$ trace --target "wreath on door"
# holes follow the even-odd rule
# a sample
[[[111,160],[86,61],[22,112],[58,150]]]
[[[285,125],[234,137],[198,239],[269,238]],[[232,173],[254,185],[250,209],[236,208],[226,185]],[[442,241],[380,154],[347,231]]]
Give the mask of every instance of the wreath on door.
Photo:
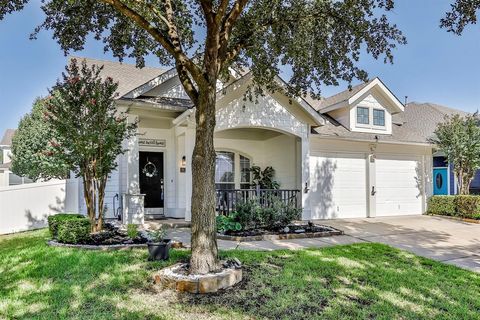
[[[142,171],[142,172],[146,177],[151,178],[157,176],[158,172],[157,168],[156,168],[155,164],[154,164],[147,159],[147,162],[144,167]]]

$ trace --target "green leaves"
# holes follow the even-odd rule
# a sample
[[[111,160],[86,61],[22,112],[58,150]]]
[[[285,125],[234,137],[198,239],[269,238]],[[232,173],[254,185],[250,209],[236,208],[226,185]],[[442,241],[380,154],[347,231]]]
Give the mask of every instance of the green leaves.
[[[468,194],[470,183],[474,176],[476,170],[480,168],[480,131],[478,115],[477,113],[463,117],[457,114],[450,116],[446,116],[444,122],[439,124],[435,132],[435,137],[429,140],[433,143],[444,153],[450,163],[454,164],[454,171],[458,181],[460,194]]]
[[[160,63],[184,68],[188,76],[183,79],[192,79],[199,86],[202,79],[211,77],[208,68],[212,61],[219,64],[215,77],[221,75],[228,77],[228,67],[246,67],[253,72],[257,93],[263,89],[270,90],[279,89],[279,84],[274,79],[285,69],[290,75],[288,90],[291,95],[306,94],[309,90],[320,94],[320,86],[324,84],[338,84],[339,79],[351,83],[354,79],[367,80],[368,74],[356,64],[365,53],[385,62],[392,62],[395,46],[407,43],[406,39],[395,24],[390,23],[387,15],[394,7],[394,0],[249,0],[198,1],[180,0],[97,1],[93,0],[44,0],[42,6],[46,19],[34,32],[32,38],[43,29],[52,31],[54,37],[65,52],[83,49],[87,38],[91,36],[105,44],[105,49],[110,51],[120,60],[126,57],[135,58],[137,66],[144,66],[144,57],[150,55],[157,56]],[[25,0],[8,0],[4,9],[0,9],[0,20],[5,14],[22,9]]]
[[[42,179],[65,178],[71,168],[66,162],[58,158],[53,157],[53,147],[50,142],[54,141],[55,133],[49,122],[44,118],[47,111],[45,104],[45,99],[39,98],[34,103],[31,112],[23,117],[19,122],[18,129],[13,137],[12,148],[13,159],[12,166],[12,171],[20,176],[25,176],[35,180]]]
[[[468,24],[477,24],[477,14],[480,9],[480,0],[456,0],[451,6],[451,10],[446,13],[445,17],[441,19],[440,24],[441,27],[447,29],[448,32],[453,32],[454,34],[461,35]]]

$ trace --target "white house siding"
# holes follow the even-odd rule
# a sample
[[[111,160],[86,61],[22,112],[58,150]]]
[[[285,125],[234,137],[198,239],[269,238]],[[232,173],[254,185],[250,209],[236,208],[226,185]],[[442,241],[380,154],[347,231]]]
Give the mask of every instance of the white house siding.
[[[275,178],[280,184],[280,188],[285,189],[295,189],[300,188],[297,179],[297,166],[302,166],[299,162],[299,155],[296,148],[297,138],[292,136],[285,135],[282,135],[263,141],[263,148],[264,158],[263,167],[272,166],[275,170]]]
[[[357,132],[363,132],[385,134],[392,134],[392,116],[389,110],[383,106],[388,105],[383,100],[378,94],[372,93],[374,94],[369,94],[356,104],[350,109],[350,113],[349,117],[350,121],[350,130]],[[357,119],[356,114],[356,108],[357,106],[369,108],[370,122],[372,121],[372,109],[379,109],[385,111],[385,127],[383,128],[372,127],[366,128],[365,125],[360,126],[356,124]]]
[[[222,138],[215,138],[214,142],[216,150],[229,151],[235,152],[243,155],[251,159],[251,165],[259,166],[263,169],[268,166],[272,166],[275,170],[275,179],[280,183],[280,187],[284,189],[291,189],[298,188],[296,167],[299,155],[296,149],[296,137],[281,134],[278,136],[263,140],[230,139]],[[244,130],[248,132],[248,129],[241,129]]]
[[[310,147],[310,177],[308,197],[311,209],[311,219],[365,217],[406,214],[423,214],[426,209],[426,200],[432,193],[431,186],[431,147],[425,146],[345,141],[341,140],[312,137]],[[376,195],[371,195],[372,187],[375,187]],[[371,161],[373,154],[375,159]]]

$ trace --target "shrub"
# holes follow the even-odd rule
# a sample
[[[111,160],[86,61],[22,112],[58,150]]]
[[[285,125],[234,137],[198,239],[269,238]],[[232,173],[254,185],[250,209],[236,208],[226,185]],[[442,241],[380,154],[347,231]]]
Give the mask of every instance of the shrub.
[[[466,218],[474,218],[480,215],[480,197],[472,195],[457,195],[455,198],[456,213],[460,216]]]
[[[236,220],[237,218],[237,212],[233,212],[226,216],[224,215],[217,215],[216,220],[217,232],[224,233],[228,232],[229,231],[238,231],[242,230],[242,226],[241,223]]]
[[[441,195],[443,196],[432,196],[428,201],[428,208],[427,213],[430,214],[441,215],[454,216],[456,215],[456,211],[455,196],[447,196]]]
[[[73,244],[83,243],[89,239],[91,227],[91,224],[88,218],[84,217],[69,219],[61,222],[58,227],[58,233],[57,238],[59,242]]]
[[[138,229],[138,225],[134,224],[128,224],[127,227],[127,234],[129,238],[133,239],[137,238],[139,234]]]
[[[235,208],[236,216],[236,221],[240,223],[244,230],[255,229],[261,228],[265,225],[265,221],[267,221],[264,210],[261,206],[257,198],[251,198],[245,202],[237,204]]]
[[[260,198],[253,198],[244,203],[241,203],[236,206],[234,221],[239,222],[243,230],[257,229],[262,228],[269,230],[282,228],[290,224],[294,220],[299,219],[300,215],[301,209],[297,208],[291,203],[286,203],[278,197],[274,195],[270,195]]]
[[[63,213],[54,215],[48,217],[48,225],[51,237],[56,240],[58,234],[58,230],[59,224],[60,224],[64,221],[71,219],[81,218],[85,216],[83,216],[78,214],[68,213]]]
[[[429,199],[428,204],[428,208],[427,213],[432,214],[450,216],[458,216],[463,218],[480,219],[480,196],[470,195],[456,195],[454,196],[433,196]]]

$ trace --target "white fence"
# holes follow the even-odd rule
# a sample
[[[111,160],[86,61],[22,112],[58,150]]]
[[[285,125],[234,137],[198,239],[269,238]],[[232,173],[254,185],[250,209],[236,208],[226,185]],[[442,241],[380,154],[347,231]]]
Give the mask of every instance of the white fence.
[[[47,224],[47,216],[61,212],[78,210],[78,188],[75,180],[71,181],[67,180],[56,180],[52,181],[35,183],[5,187],[0,187],[0,234],[12,233],[45,227]]]

